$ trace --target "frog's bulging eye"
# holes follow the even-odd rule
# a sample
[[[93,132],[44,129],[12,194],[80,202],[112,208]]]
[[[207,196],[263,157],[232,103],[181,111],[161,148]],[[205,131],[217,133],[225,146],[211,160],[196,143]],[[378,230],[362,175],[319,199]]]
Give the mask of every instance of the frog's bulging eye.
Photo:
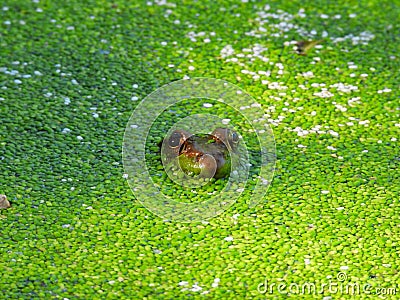
[[[239,140],[239,136],[236,132],[232,131],[231,134],[231,138],[234,143],[237,143]]]
[[[168,145],[172,148],[176,148],[180,146],[183,135],[179,132],[173,132],[170,137],[168,141]]]

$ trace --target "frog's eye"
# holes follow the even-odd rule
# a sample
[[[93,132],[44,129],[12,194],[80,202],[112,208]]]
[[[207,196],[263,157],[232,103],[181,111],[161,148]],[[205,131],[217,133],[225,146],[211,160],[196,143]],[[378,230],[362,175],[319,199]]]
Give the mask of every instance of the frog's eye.
[[[235,131],[231,131],[231,138],[234,143],[237,143],[239,140],[239,136]]]
[[[168,141],[168,145],[172,148],[176,148],[180,146],[181,144],[182,139],[184,138],[182,133],[176,131],[172,133]]]
[[[180,148],[191,135],[190,133],[184,130],[174,130],[168,139],[167,138],[168,147],[172,149],[176,149]]]

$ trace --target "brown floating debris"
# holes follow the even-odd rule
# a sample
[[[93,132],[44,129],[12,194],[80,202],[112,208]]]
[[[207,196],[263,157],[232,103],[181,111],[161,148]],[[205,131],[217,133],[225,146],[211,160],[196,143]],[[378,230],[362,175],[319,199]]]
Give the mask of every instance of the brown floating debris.
[[[323,42],[323,40],[310,40],[306,41],[304,40],[302,41],[298,41],[295,46],[294,48],[296,52],[300,55],[306,55],[308,51],[317,45]]]
[[[5,209],[10,207],[11,206],[9,201],[7,199],[6,195],[0,194],[0,209]]]

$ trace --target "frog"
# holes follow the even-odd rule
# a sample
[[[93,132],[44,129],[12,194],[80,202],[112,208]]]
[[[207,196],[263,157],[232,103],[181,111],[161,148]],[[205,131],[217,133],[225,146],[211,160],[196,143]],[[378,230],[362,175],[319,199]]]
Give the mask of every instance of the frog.
[[[236,131],[228,128],[223,128],[217,127],[211,134],[205,135],[192,135],[187,131],[179,129],[174,130],[164,141],[163,145],[164,159],[167,164],[173,160],[177,159],[182,170],[187,174],[209,179],[213,178],[218,179],[225,177],[230,174],[232,166],[232,156],[237,155],[239,140],[239,136]]]

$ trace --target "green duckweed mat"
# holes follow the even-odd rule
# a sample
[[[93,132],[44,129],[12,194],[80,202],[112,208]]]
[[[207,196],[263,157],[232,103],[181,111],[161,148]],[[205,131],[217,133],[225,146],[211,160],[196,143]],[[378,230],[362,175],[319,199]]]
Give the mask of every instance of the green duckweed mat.
[[[6,194],[13,206],[0,211],[0,299],[281,299],[302,297],[306,299],[394,299],[400,295],[400,146],[400,62],[400,1],[268,1],[176,1],[172,0],[120,1],[91,0],[87,1],[6,1],[0,7],[0,194]],[[206,77],[224,79],[246,91],[258,101],[275,135],[277,160],[274,179],[262,202],[254,208],[248,208],[242,198],[221,215],[204,222],[186,223],[173,222],[153,215],[135,198],[124,177],[121,152],[125,126],[138,103],[154,90],[172,81],[189,77]],[[303,47],[307,40],[320,42],[312,47]],[[213,107],[203,107],[204,112],[213,113]]]

